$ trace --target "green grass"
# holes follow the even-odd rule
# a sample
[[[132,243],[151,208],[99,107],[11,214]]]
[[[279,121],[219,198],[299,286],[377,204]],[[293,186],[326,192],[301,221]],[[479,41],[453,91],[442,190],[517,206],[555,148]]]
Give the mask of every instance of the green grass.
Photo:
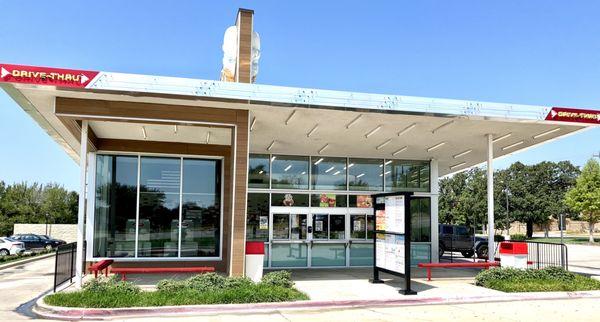
[[[82,291],[58,293],[47,296],[44,300],[48,305],[68,307],[103,308],[134,307],[214,304],[251,303],[307,300],[308,296],[296,289],[279,286],[260,284],[254,284],[239,288],[214,290],[206,292],[189,289],[184,289],[177,291],[143,291],[136,293],[114,290],[100,292]]]
[[[550,267],[539,270],[531,269],[496,268],[482,271],[475,277],[476,284],[488,288],[505,292],[540,292],[563,291],[577,291],[600,290],[600,281],[584,276],[569,272],[559,267]]]
[[[50,251],[44,250],[43,251],[35,252],[30,253],[21,255],[15,255],[1,256],[0,259],[0,265],[11,262],[28,259],[34,257],[54,252],[54,250]]]
[[[595,245],[600,246],[600,243],[597,242],[600,240],[600,237],[595,238],[596,242],[594,244],[590,244],[589,241],[589,237],[564,237],[562,241],[566,244],[591,245]],[[549,238],[541,237],[534,237],[527,240],[532,241],[539,242],[556,243],[560,243],[561,241],[560,237],[547,237]]]

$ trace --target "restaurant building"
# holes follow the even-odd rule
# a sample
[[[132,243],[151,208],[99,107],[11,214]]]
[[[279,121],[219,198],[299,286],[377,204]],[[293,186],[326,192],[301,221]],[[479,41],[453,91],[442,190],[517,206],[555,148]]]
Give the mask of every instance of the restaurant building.
[[[493,160],[600,124],[600,112],[553,107],[349,92],[253,84],[257,72],[253,58],[253,11],[240,10],[236,21],[234,70],[221,76],[222,81],[0,64],[0,85],[81,167],[79,223],[79,245],[87,244],[79,253],[88,263],[107,258],[115,259],[115,266],[213,266],[219,271],[234,275],[244,274],[245,241],[263,241],[266,247],[265,268],[317,268],[371,266],[373,262],[373,214],[371,193],[403,191],[415,192],[412,207],[412,262],[435,262],[438,258],[438,178],[487,162],[491,175]],[[493,212],[493,190],[488,188],[491,216]]]

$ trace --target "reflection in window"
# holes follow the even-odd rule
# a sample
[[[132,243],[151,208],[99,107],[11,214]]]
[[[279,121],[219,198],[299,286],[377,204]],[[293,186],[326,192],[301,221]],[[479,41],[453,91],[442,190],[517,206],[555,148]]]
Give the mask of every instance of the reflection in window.
[[[308,180],[308,172],[309,158],[301,156],[272,156],[272,172],[271,176],[272,180],[272,189],[309,189]]]
[[[248,193],[247,206],[247,217],[246,240],[251,241],[268,241],[269,231],[269,194],[265,193]]]
[[[181,257],[216,257],[219,255],[220,241],[220,184],[219,180],[220,166],[220,161],[213,160],[183,159],[183,193],[182,198],[183,202],[182,213],[181,244]]]
[[[328,228],[329,230],[328,215],[326,214],[314,214],[313,217],[313,239],[327,239],[328,237]]]
[[[366,237],[366,215],[361,214],[359,215],[351,215],[350,218],[350,237],[353,239],[365,239]]]
[[[248,187],[253,188],[258,188],[269,189],[269,176],[270,172],[269,167],[269,155],[261,154],[250,154],[249,159],[248,186]]]
[[[429,164],[420,162],[400,160],[388,160],[385,164],[385,173],[386,191],[429,191]]]
[[[139,225],[138,240],[138,257],[178,257],[179,227],[179,221],[180,159],[172,158],[142,157],[140,167]]]
[[[367,215],[367,239],[372,239],[374,238],[375,220],[373,215]]]
[[[333,207],[347,207],[347,195],[339,194],[318,193],[320,194],[311,194],[311,207],[322,207],[326,208]]]
[[[290,229],[289,224],[289,215],[287,214],[273,214],[273,239],[289,239],[290,237],[289,233]]]
[[[330,215],[330,232],[329,239],[345,239],[345,215]]]
[[[309,194],[285,193],[274,193],[271,197],[271,205],[274,206],[299,207],[309,207]]]
[[[317,190],[347,190],[346,179],[346,158],[322,157],[313,157],[311,160],[312,164],[311,177],[311,181],[312,189]]]
[[[303,240],[307,238],[307,215],[303,214],[292,214],[290,219],[291,221],[291,240]]]
[[[98,155],[96,159],[96,192],[94,232],[94,257],[134,257],[135,246],[137,190],[137,156],[124,156]]]
[[[352,191],[379,191],[383,190],[383,160],[379,159],[349,159],[348,170],[349,189]]]
[[[430,202],[430,198],[424,198],[416,197],[411,200],[411,208],[412,218],[411,222],[412,238],[411,238],[413,242],[431,242],[431,225]],[[452,227],[448,226],[450,229],[450,234]]]

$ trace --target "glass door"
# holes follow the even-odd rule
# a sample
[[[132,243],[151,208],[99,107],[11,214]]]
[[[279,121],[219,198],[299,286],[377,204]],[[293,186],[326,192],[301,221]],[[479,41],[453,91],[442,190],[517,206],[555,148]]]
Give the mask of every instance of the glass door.
[[[348,253],[347,214],[347,210],[343,208],[339,209],[329,208],[325,209],[321,208],[311,208],[311,219],[310,223],[312,230],[312,234],[309,234],[310,242],[310,267],[340,267],[347,266]]]
[[[361,209],[350,209],[349,218],[349,229],[350,233],[349,250],[349,266],[373,266],[373,243],[374,223],[373,212],[369,207],[369,210]]]
[[[272,207],[270,219],[271,221],[271,234],[270,267],[276,268],[281,267],[309,267],[308,231],[308,209],[303,207],[294,208],[288,207]]]

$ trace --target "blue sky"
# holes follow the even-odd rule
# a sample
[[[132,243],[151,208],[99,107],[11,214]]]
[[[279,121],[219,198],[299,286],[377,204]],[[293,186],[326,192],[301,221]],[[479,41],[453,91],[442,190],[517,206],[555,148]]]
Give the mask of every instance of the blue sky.
[[[261,34],[262,50],[258,83],[381,93],[600,109],[600,40],[599,1],[499,1],[494,3],[481,1],[299,1],[295,2],[281,1],[55,1],[3,1],[0,9],[3,26],[0,30],[0,61],[9,63],[212,79],[218,78],[222,57],[221,46],[224,30],[234,23],[237,7],[255,9],[255,30]],[[76,190],[79,183],[78,167],[49,136],[2,91],[0,97],[0,179],[8,182],[23,181],[56,182]],[[502,168],[517,160],[527,163],[568,160],[580,165],[600,150],[600,127],[498,161],[495,166]]]

